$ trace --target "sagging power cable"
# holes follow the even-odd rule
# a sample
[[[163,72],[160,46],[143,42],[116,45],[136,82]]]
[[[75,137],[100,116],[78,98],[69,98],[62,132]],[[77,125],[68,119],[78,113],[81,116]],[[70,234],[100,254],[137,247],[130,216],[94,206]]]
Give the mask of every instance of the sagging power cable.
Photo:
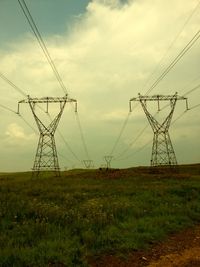
[[[87,158],[89,160],[90,158],[88,150],[84,136],[80,120],[78,112],[76,112],[76,119],[78,126],[82,142],[84,151]]]
[[[11,86],[22,95],[26,97],[27,95],[22,89],[17,86],[12,82],[4,75],[0,72],[0,77]]]
[[[17,112],[12,109],[1,104],[0,103],[0,107],[15,114],[17,114]]]
[[[118,144],[125,129],[129,119],[131,112],[129,112],[126,117],[122,125],[121,129],[117,138],[111,151],[109,155],[112,156]]]
[[[200,6],[200,2],[199,0],[198,4],[197,4],[189,15],[189,17],[188,17],[178,33],[173,40],[162,57],[161,58],[160,60],[153,71],[152,72],[148,77],[143,86],[141,91],[145,90],[144,89],[147,85],[153,76],[158,70],[160,68],[161,64],[169,53],[169,52],[175,44],[182,33],[186,26],[189,22],[199,7]]]
[[[145,95],[148,95],[163,79],[170,71],[182,58],[192,47],[197,41],[200,37],[200,31],[199,29],[193,37],[181,51],[170,64],[158,78],[147,91]]]
[[[34,20],[26,4],[25,0],[18,0],[20,6],[31,28],[42,50],[48,62],[52,69],[52,70],[64,93],[67,94],[67,90],[61,78],[59,73],[51,56],[42,37]]]

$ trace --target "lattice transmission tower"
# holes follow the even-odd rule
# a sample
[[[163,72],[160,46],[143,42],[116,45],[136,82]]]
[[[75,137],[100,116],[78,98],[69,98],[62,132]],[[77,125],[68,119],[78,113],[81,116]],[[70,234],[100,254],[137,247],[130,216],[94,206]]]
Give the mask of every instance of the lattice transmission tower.
[[[83,163],[86,169],[90,169],[90,168],[94,167],[94,165],[93,160],[92,160],[86,159],[88,160],[83,160]]]
[[[104,158],[106,162],[106,168],[109,169],[111,168],[111,162],[113,158],[114,157],[110,155],[106,155],[105,157],[104,155]]]
[[[39,139],[32,171],[33,176],[37,176],[43,171],[51,171],[55,173],[55,176],[60,176],[60,169],[59,165],[57,152],[55,140],[54,136],[58,125],[62,115],[64,109],[67,102],[75,102],[75,113],[77,110],[77,101],[69,98],[66,94],[64,97],[54,97],[32,98],[29,96],[25,99],[18,102],[18,114],[20,114],[19,109],[20,104],[24,103],[29,104],[31,110],[39,130]],[[39,108],[49,114],[49,104],[58,104],[58,109],[56,115],[52,118],[50,115],[51,122],[47,125],[38,113],[40,113],[36,111],[36,106],[38,111]],[[39,104],[45,104],[46,110],[39,106]]]
[[[188,109],[187,97],[180,96],[176,93],[173,95],[159,95],[147,96],[143,96],[139,94],[137,98],[130,99],[130,111],[132,111],[131,102],[134,101],[139,101],[145,113],[150,124],[154,134],[153,139],[152,151],[151,160],[151,166],[170,165],[177,165],[177,161],[175,153],[172,144],[169,133],[169,129],[172,118],[175,108],[177,100],[186,100],[186,109]],[[158,111],[160,111],[160,101],[168,101],[169,105],[165,106],[165,107],[169,106],[169,112],[165,118],[161,123],[152,115],[148,109],[147,104],[148,101],[156,101],[158,106]]]

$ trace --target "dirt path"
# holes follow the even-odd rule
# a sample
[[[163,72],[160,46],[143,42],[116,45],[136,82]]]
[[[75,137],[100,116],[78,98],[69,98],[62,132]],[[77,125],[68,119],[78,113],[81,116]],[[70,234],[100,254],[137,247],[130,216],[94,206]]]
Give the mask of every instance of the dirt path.
[[[153,267],[200,267],[200,226],[193,227],[195,228],[185,230],[178,234],[172,235],[166,240],[163,242],[153,246],[147,251],[138,251],[130,254],[127,259],[123,259],[110,255],[105,256],[99,259],[94,263],[90,266],[97,267],[140,267],[144,266]]]

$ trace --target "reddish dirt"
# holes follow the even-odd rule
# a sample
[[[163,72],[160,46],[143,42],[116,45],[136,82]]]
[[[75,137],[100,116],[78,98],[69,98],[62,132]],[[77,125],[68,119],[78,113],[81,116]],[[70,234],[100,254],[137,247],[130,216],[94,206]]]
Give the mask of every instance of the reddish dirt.
[[[185,230],[177,234],[171,235],[168,239],[164,241],[151,246],[147,251],[137,251],[130,253],[128,257],[124,259],[117,257],[113,255],[108,255],[100,257],[91,263],[91,267],[141,267],[145,266],[152,267],[200,267],[200,226],[193,227],[195,228]]]

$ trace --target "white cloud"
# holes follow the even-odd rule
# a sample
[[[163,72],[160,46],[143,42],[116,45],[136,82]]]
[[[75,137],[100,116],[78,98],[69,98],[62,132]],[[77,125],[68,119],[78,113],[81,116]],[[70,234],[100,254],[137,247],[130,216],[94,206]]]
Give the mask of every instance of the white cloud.
[[[103,144],[106,148],[111,149],[120,131],[122,122],[128,111],[128,102],[130,98],[136,97],[138,92],[144,93],[151,83],[149,82],[146,88],[143,88],[144,83],[162,57],[166,52],[170,44],[180,31],[187,19],[198,2],[197,0],[178,0],[174,1],[156,0],[141,0],[129,1],[109,0],[103,1],[95,0],[89,3],[86,13],[79,17],[71,27],[71,31],[66,34],[44,38],[51,55],[65,84],[69,89],[70,96],[78,100],[81,113],[85,123],[88,138],[87,141],[97,162],[101,155],[97,155]],[[0,50],[0,70],[16,84],[20,86],[28,94],[39,97],[50,95],[64,95],[37,43],[30,34],[24,36],[24,40],[13,42],[8,51]],[[158,87],[151,93],[173,94],[175,90],[180,89],[198,75],[199,69],[199,58],[200,54],[199,43],[196,45]],[[199,27],[200,17],[197,11],[191,20],[185,27],[181,35],[175,43],[169,54],[162,63],[162,68],[153,75],[152,82],[192,37]],[[128,144],[138,133],[141,129],[142,117],[146,123],[145,113],[144,115],[139,108],[134,110],[131,127],[133,128],[121,138],[121,146]],[[13,123],[9,121],[6,132],[7,140],[23,140],[27,142],[32,140],[33,136],[25,133],[23,124]],[[1,80],[2,89],[2,96],[9,105],[23,98]],[[77,129],[72,127],[72,117],[68,110],[64,115],[68,121],[62,120],[61,129],[68,132],[70,138],[75,136]],[[199,90],[189,96],[191,105],[199,103]],[[197,122],[190,121],[191,133]],[[199,111],[197,109],[192,111],[194,115],[199,118]],[[100,132],[102,128],[102,140],[98,140]],[[33,121],[30,115],[26,115],[29,121]],[[109,139],[106,139],[106,132],[109,132]],[[144,136],[141,143],[148,138]],[[75,145],[80,141],[74,140]],[[96,130],[96,137],[92,136]],[[187,119],[184,124],[187,125]]]
[[[35,134],[27,134],[25,133],[23,128],[17,124],[16,123],[12,123],[8,125],[5,134],[7,142],[20,146],[24,146],[27,141],[33,141],[35,138]]]

